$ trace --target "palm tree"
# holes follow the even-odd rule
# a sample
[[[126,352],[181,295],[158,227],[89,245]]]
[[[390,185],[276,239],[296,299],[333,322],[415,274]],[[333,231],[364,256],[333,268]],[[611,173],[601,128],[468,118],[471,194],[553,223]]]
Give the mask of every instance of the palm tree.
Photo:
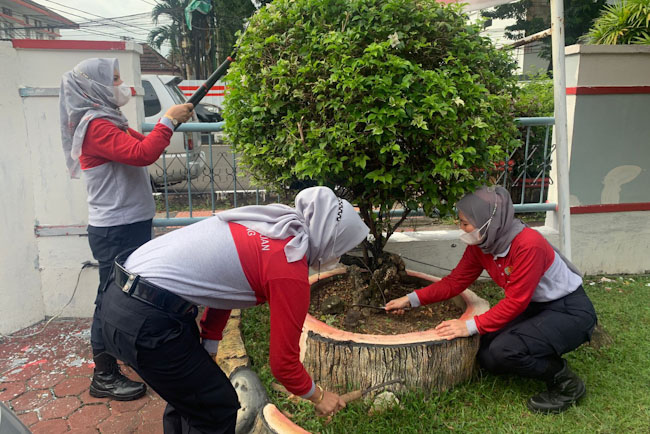
[[[161,17],[171,18],[171,24],[159,26],[149,33],[148,41],[151,46],[159,49],[165,42],[169,42],[172,48],[172,55],[180,54],[181,62],[185,67],[187,77],[200,77],[205,78],[231,53],[236,40],[236,33],[244,29],[246,20],[259,8],[272,0],[257,0],[254,4],[253,0],[212,0],[212,8],[208,14],[204,15],[197,13],[192,14],[192,31],[186,25],[184,11],[191,0],[159,0],[151,12],[152,19],[157,26]]]
[[[171,47],[168,57],[170,61],[173,65],[179,65],[184,72],[187,73],[187,60],[184,56],[182,48],[182,43],[181,31],[173,24],[160,26],[154,29],[148,34],[148,41],[149,45],[159,50],[165,42],[169,42]]]
[[[152,30],[148,36],[148,43],[153,47],[160,49],[165,42],[169,42],[171,47],[172,64],[177,53],[180,57],[180,62],[188,78],[193,75],[193,71],[192,66],[194,63],[191,56],[189,30],[185,22],[184,13],[185,8],[190,0],[160,0],[152,10],[151,15],[153,23],[158,25],[161,18],[164,17],[171,19],[171,23],[167,25],[162,25]]]

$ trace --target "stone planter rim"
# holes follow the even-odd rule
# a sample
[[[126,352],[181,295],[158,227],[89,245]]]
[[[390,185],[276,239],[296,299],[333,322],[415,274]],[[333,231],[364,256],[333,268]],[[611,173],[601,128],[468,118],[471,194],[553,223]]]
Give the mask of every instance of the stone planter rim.
[[[339,341],[348,341],[354,344],[366,344],[380,346],[402,346],[406,345],[440,341],[447,341],[432,329],[395,335],[380,335],[349,332],[330,326],[307,313],[303,328],[304,332],[318,330],[316,333],[322,337]],[[483,313],[489,309],[489,303],[475,294],[472,290],[467,289],[460,294],[467,307],[459,319],[466,320]],[[310,276],[309,280],[310,286],[319,280],[335,276],[346,272],[346,268],[342,267],[330,271]],[[441,278],[410,270],[406,270],[408,275],[435,282],[440,281]],[[306,340],[307,334],[303,332],[301,340]],[[301,354],[305,347],[304,342],[301,342]]]

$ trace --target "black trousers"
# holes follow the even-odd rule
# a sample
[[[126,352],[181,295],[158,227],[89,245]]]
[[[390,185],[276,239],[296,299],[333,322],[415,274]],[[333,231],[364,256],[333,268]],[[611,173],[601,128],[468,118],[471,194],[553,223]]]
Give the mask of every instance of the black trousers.
[[[560,299],[542,303],[531,302],[526,310],[501,330],[481,336],[478,358],[481,367],[495,374],[514,374],[527,377],[549,380],[547,370],[550,364],[557,365],[561,355],[573,350],[589,339],[597,321],[595,310],[581,285],[576,291]]]
[[[101,328],[97,319],[97,315],[102,303],[102,293],[101,289],[105,287],[109,277],[115,257],[120,253],[126,250],[136,248],[151,240],[152,236],[152,219],[131,224],[108,227],[97,227],[89,225],[87,229],[89,243],[93,256],[99,262],[99,282],[98,293],[95,302],[96,307],[91,328],[91,344],[94,356],[105,350],[102,337]]]
[[[168,403],[163,419],[164,433],[234,433],[239,402],[234,388],[225,374],[202,347],[196,322],[198,308],[194,307],[185,314],[168,313],[131,297],[120,289],[111,279],[103,295],[103,304],[98,316],[107,352],[130,365],[150,387],[154,389]]]

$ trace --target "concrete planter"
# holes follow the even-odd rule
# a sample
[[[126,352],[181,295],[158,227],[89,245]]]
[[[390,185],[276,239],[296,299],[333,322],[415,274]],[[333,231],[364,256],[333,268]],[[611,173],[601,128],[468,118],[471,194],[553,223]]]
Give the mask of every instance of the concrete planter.
[[[305,321],[301,338],[301,360],[316,382],[328,389],[342,393],[351,388],[366,388],[392,379],[401,378],[404,382],[403,387],[410,390],[443,391],[458,383],[469,379],[475,367],[475,357],[479,343],[479,337],[459,338],[450,341],[443,339],[433,330],[394,335],[376,335],[352,333],[334,328],[308,315]],[[489,310],[488,302],[475,295],[472,291],[467,290],[453,300],[465,310],[460,319],[468,319]],[[414,271],[408,271],[409,275],[433,282],[441,279]],[[346,271],[342,268],[320,275],[320,282]],[[310,278],[312,286],[319,277],[315,275]]]

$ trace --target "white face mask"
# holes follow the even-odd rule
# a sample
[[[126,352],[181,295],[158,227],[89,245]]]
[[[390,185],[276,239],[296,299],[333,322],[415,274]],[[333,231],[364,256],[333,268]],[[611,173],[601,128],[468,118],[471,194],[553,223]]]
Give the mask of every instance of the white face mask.
[[[469,245],[476,245],[482,242],[485,238],[487,231],[494,216],[496,212],[497,206],[495,203],[495,207],[490,218],[488,220],[483,226],[470,232],[466,232],[460,235],[459,239],[463,242]],[[484,229],[483,234],[480,232]]]
[[[491,218],[483,227],[474,230],[470,232],[466,232],[460,235],[460,240],[465,243],[469,245],[476,245],[480,243],[485,238],[485,234],[481,235],[480,231],[487,225],[491,222]]]
[[[121,85],[113,87],[113,90],[115,101],[118,107],[123,106],[128,103],[131,97],[131,89],[128,85],[121,84]]]

